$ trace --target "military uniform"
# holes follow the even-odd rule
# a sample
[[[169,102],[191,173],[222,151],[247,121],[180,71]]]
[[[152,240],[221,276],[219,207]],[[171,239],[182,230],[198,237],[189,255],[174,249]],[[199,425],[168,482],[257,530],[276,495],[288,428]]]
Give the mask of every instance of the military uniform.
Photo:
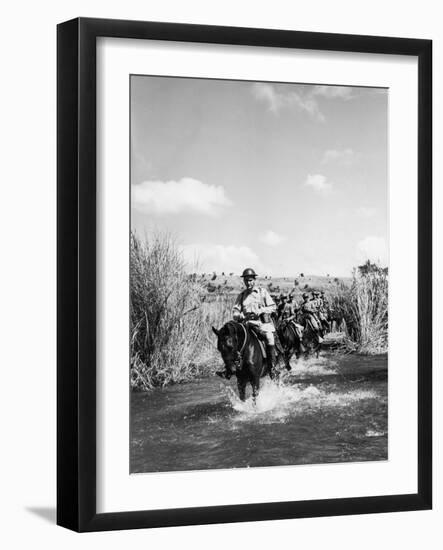
[[[302,313],[301,308],[302,303],[297,303],[295,300],[292,305],[293,305],[294,313],[296,322],[299,323],[301,322]]]
[[[293,320],[295,317],[295,311],[294,304],[291,302],[286,302],[283,307],[281,313],[280,317],[282,321],[286,321]]]
[[[287,324],[291,323],[293,328],[300,340],[302,351],[304,351],[303,346],[301,342],[303,334],[303,326],[297,322],[298,312],[299,308],[296,302],[292,302],[292,296],[289,301],[285,305],[285,307],[282,312],[281,319],[282,324]]]
[[[328,315],[329,307],[327,300],[324,296],[324,294],[321,295],[321,296],[317,298],[318,306],[318,317],[321,323],[322,327],[324,331],[328,331],[329,329]]]
[[[282,312],[286,304],[286,297],[282,293],[279,297],[278,301],[277,310],[277,319],[280,320],[281,318]]]
[[[313,295],[312,299],[310,301],[312,307],[315,311],[316,316],[319,320],[321,318],[322,306],[323,308],[322,300],[320,297],[320,293],[318,292],[314,292]]]
[[[325,295],[322,295],[321,298],[322,305],[322,309],[324,312],[326,317],[330,316],[329,315],[330,309],[330,305],[328,300]]]
[[[275,336],[274,338],[275,329],[274,325],[270,319],[270,315],[276,311],[276,305],[269,294],[267,290],[261,287],[255,286],[252,290],[246,289],[239,294],[233,307],[232,315],[234,320],[241,320],[243,317],[247,322],[247,324],[254,327],[265,338],[267,345],[274,346],[275,342]],[[269,320],[265,319],[267,315]]]
[[[310,324],[313,330],[319,332],[321,331],[321,324],[318,318],[318,304],[316,300],[310,300],[304,302],[301,307],[302,311],[303,319],[305,325]]]
[[[237,298],[233,307],[232,316],[235,321],[239,322],[246,321],[247,325],[253,327],[266,341],[266,354],[270,377],[273,378],[275,374],[274,368],[276,359],[275,346],[275,328],[270,316],[276,312],[276,304],[266,289],[257,286],[253,283],[257,276],[254,270],[250,268],[246,268],[241,275],[247,288],[240,293]],[[216,371],[217,376],[229,379],[233,372],[225,363],[226,371]]]

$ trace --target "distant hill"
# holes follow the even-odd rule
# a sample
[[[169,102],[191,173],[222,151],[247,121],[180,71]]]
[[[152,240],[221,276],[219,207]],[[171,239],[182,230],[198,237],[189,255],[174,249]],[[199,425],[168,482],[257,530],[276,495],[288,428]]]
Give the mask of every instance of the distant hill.
[[[314,290],[324,290],[326,294],[335,294],[336,285],[343,284],[350,287],[352,277],[333,277],[313,275],[307,275],[302,277],[258,277],[257,281],[260,286],[267,288],[271,294],[291,293],[296,297],[301,297],[303,292]],[[240,276],[236,275],[219,273],[207,273],[203,274],[195,274],[191,275],[195,280],[200,282],[207,288],[209,293],[226,294],[237,294],[244,288],[243,281]]]

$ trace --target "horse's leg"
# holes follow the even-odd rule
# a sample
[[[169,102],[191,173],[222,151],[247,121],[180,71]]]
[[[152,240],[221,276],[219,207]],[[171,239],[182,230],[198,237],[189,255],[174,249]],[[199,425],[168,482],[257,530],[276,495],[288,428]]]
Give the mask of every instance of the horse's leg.
[[[276,368],[277,364],[276,356],[274,356],[274,360],[273,363],[272,368],[271,368],[269,355],[266,358],[264,368],[263,365],[259,368],[259,372],[262,372],[265,376],[266,372],[268,373],[271,380],[274,380],[277,370]],[[266,351],[268,355],[269,353],[269,346],[267,346]],[[285,361],[285,355],[283,350],[283,358]],[[253,385],[253,382],[250,383]],[[260,378],[260,376],[257,377]],[[261,364],[261,359],[260,362]]]
[[[295,344],[294,349],[296,359],[297,361],[300,357],[302,349],[302,343],[301,338],[298,337]]]
[[[251,380],[252,392],[252,396],[254,407],[256,404],[256,400],[258,396],[260,387],[260,377],[258,376],[256,377],[255,377]]]
[[[246,398],[246,387],[247,381],[243,378],[238,376],[237,379],[237,384],[239,395],[240,400],[244,402]]]
[[[304,359],[307,360],[309,356],[310,346],[309,340],[306,336],[302,341],[303,342],[304,352]]]
[[[291,348],[287,348],[289,349],[285,349],[284,358],[286,370],[289,371],[291,370],[290,360],[293,353]]]
[[[275,368],[275,364],[274,366],[274,369],[270,369],[268,365],[266,368],[268,373],[271,380],[276,381],[278,381],[280,376],[280,372],[279,370]],[[285,363],[286,365],[286,359],[283,355]],[[290,371],[290,366],[289,369]]]

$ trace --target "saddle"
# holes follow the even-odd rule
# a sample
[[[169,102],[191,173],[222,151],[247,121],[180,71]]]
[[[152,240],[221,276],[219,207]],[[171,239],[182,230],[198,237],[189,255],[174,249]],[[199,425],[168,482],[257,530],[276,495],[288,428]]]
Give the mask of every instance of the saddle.
[[[308,314],[310,315],[307,315],[305,320],[306,324],[306,328],[311,328],[314,332],[318,332],[322,329],[320,322],[316,316],[312,314]]]
[[[293,320],[284,323],[284,326],[288,326],[295,332],[296,336],[300,339],[302,338],[303,334],[304,327]]]
[[[259,332],[257,328],[250,325],[246,327],[246,329],[253,338],[254,336],[257,340],[261,350],[263,359],[267,358],[266,350],[265,337],[261,334]]]
[[[266,347],[266,338],[260,333],[256,327],[250,325],[246,327],[246,330],[256,338],[260,346],[262,353],[263,358],[265,359],[267,358]],[[275,344],[276,349],[279,353],[283,354],[284,351],[276,330],[274,334]]]
[[[311,315],[306,318],[306,322],[305,329],[309,330],[314,334],[318,344],[322,343],[323,342],[323,338],[321,334],[322,327],[319,321],[312,315]]]

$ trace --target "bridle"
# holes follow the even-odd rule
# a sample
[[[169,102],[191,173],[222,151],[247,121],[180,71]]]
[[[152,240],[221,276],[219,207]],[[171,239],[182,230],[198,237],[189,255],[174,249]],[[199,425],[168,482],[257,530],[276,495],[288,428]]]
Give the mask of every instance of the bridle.
[[[246,328],[244,324],[236,321],[230,321],[226,324],[231,326],[234,332],[235,346],[235,354],[236,358],[233,363],[241,363],[243,358],[242,354],[245,348],[249,338],[249,335]],[[241,325],[244,335],[243,342],[239,349],[239,342],[236,327],[236,325]],[[266,365],[262,364],[260,377],[261,375],[262,377],[265,366]],[[258,339],[257,342],[258,345]],[[230,333],[231,335],[231,330]]]
[[[242,354],[246,345],[248,336],[247,331],[244,325],[235,321],[229,321],[227,324],[232,326],[234,332],[235,342],[236,354],[238,355],[238,359],[241,360]],[[244,334],[244,339],[242,344],[239,348],[239,342],[237,333],[236,329],[236,325],[240,325],[242,327]]]

